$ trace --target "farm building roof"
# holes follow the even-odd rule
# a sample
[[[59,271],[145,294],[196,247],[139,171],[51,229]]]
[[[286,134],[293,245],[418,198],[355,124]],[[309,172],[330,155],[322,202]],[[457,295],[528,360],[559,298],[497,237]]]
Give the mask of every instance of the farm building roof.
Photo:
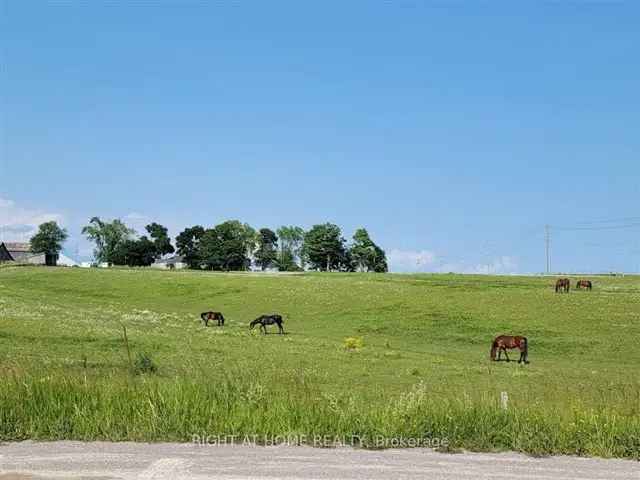
[[[16,242],[4,242],[4,244],[9,252],[21,252],[26,253],[31,252],[31,250],[30,243]]]
[[[0,243],[0,261],[20,261],[28,257],[33,256],[33,254],[31,251],[29,243],[8,242]]]

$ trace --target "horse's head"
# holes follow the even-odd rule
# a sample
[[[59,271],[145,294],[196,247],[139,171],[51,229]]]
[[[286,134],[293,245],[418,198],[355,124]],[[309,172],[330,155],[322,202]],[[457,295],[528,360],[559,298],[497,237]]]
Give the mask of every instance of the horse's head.
[[[260,322],[260,318],[259,318],[250,322],[250,324],[249,326],[251,331],[257,324],[261,323]]]

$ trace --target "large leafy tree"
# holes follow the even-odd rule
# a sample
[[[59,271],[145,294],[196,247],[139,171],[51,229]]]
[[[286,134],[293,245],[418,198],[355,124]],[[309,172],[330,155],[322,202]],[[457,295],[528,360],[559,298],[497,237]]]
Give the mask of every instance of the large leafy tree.
[[[304,257],[303,253],[304,231],[301,227],[295,226],[282,226],[277,231],[280,247],[277,262],[279,270],[284,271],[292,271],[304,269]]]
[[[110,261],[117,265],[127,265],[132,267],[139,266],[149,266],[156,260],[166,254],[175,252],[174,248],[171,244],[167,228],[154,222],[144,227],[150,235],[151,239],[144,235],[137,239],[128,238],[120,242],[117,246]]]
[[[377,245],[372,241],[366,229],[360,228],[355,233],[353,237],[353,243],[348,251],[354,266],[356,270],[363,271],[384,272],[388,271],[386,256],[385,252]]]
[[[171,243],[167,228],[157,223],[153,222],[145,227],[151,238],[155,248],[155,258],[159,258],[164,255],[174,253],[175,250]]]
[[[187,228],[176,237],[176,241],[177,253],[183,257],[189,268],[201,268],[202,263],[200,253],[200,242],[205,233],[205,229],[201,226],[197,225],[192,227]]]
[[[346,254],[345,241],[338,226],[330,223],[318,225],[314,225],[304,236],[303,253],[313,268],[323,271],[340,270],[346,268]]]
[[[202,263],[207,269],[227,271],[231,270],[247,270],[251,263],[250,256],[255,249],[256,241],[256,233],[253,228],[236,220],[231,220],[222,223],[211,229],[206,230],[200,241],[198,252]]]
[[[93,217],[87,225],[82,230],[82,234],[86,235],[88,239],[95,243],[94,256],[97,262],[105,262],[113,264],[116,257],[116,253],[118,249],[124,241],[129,240],[135,231],[127,227],[123,222],[118,219],[108,222],[103,221],[98,217]]]
[[[147,236],[143,236],[138,239],[129,239],[124,241],[119,244],[114,254],[113,263],[117,265],[127,265],[131,267],[144,266],[149,266],[155,261],[157,254],[157,249],[155,243],[150,240]]]
[[[247,270],[251,264],[251,260],[250,260],[258,246],[258,242],[259,236],[258,232],[247,223],[242,223],[237,220],[233,220],[224,223],[230,223],[239,231],[245,247],[245,256],[248,258],[245,262]]]
[[[259,230],[258,236],[257,249],[254,254],[256,263],[263,271],[276,263],[278,255],[277,246],[278,242],[278,238],[275,232],[267,228],[263,228]]]
[[[224,270],[228,264],[230,259],[226,257],[230,250],[235,250],[234,254],[240,256],[240,264],[244,256],[242,246],[240,242],[237,243],[235,249],[230,248],[230,243],[227,239],[226,243],[221,237],[221,232],[216,227],[205,230],[204,234],[201,239],[198,251],[203,267],[212,270]],[[223,243],[227,244],[223,248]]]
[[[35,253],[44,253],[48,255],[58,255],[62,249],[62,246],[68,237],[66,229],[62,228],[54,221],[49,221],[39,225],[38,231],[30,240],[31,251]]]

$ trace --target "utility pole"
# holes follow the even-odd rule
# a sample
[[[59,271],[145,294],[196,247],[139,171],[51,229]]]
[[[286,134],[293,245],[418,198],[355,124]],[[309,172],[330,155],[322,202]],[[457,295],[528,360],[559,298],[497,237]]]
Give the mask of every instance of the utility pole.
[[[549,274],[550,272],[550,227],[549,225],[545,225],[545,242],[546,264],[546,273]]]

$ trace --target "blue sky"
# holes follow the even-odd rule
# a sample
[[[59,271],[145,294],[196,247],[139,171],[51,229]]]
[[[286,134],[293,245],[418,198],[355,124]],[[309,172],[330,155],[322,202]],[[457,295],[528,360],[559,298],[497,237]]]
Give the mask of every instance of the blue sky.
[[[52,3],[3,1],[0,7],[0,225],[4,240],[22,239],[43,219],[56,218],[70,230],[67,253],[89,254],[90,246],[78,233],[91,216],[119,217],[140,230],[148,220],[167,224],[173,233],[193,224],[211,225],[235,217],[256,227],[296,224],[305,227],[328,220],[341,226],[347,239],[362,225],[387,252],[394,271],[537,272],[544,270],[544,224],[551,224],[553,271],[639,271],[640,263],[640,6],[632,2],[319,2],[195,2]]]

